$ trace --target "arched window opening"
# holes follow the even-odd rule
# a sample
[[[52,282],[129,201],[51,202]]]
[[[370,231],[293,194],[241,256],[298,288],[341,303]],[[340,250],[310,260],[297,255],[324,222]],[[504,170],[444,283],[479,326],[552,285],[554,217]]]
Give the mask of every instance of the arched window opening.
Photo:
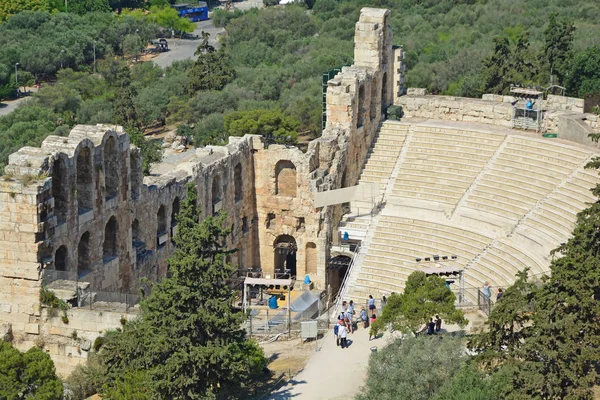
[[[118,225],[115,217],[113,215],[109,220],[105,227],[103,249],[103,258],[104,262],[109,261],[117,257],[117,235]]]
[[[104,167],[105,187],[106,199],[108,200],[118,195],[118,184],[119,180],[118,173],[118,158],[116,140],[114,137],[110,136],[107,140],[104,147]]]
[[[296,241],[291,235],[280,235],[274,242],[274,270],[276,278],[290,278],[295,279],[297,271],[296,266],[296,260],[297,248]]]
[[[234,170],[234,174],[235,196],[235,201],[237,202],[243,199],[243,189],[242,172],[242,168],[241,163],[239,163],[235,166]]]
[[[165,245],[166,241],[165,235],[167,234],[167,222],[165,208],[162,204],[157,213],[157,244],[159,248]]]
[[[317,257],[316,244],[311,242],[306,244],[305,259],[305,274],[316,274],[317,270],[316,265],[317,261]]]
[[[139,223],[138,219],[135,219],[132,224],[132,248],[137,249],[144,246],[145,243],[143,241],[141,237],[141,235]]]
[[[77,260],[78,262],[77,267],[79,278],[85,275],[91,270],[91,262],[90,258],[91,254],[90,247],[90,232],[85,232],[81,237],[78,245],[77,252]]]
[[[346,276],[351,259],[350,257],[342,255],[338,255],[329,259],[327,267],[327,280],[328,284],[331,288],[333,294],[337,295],[340,289],[345,276]]]
[[[66,271],[68,267],[68,252],[66,246],[63,245],[58,248],[55,253],[55,269],[59,271]]]
[[[78,210],[79,214],[82,214],[92,209],[93,209],[93,177],[91,151],[89,147],[83,147],[80,151],[77,157],[77,192]]]
[[[132,151],[130,154],[130,171],[131,193],[131,198],[135,200],[139,197],[143,178],[142,174],[141,161],[140,156],[138,151]]]
[[[175,197],[175,198],[172,204],[171,221],[171,226],[173,226],[177,225],[177,217],[180,211],[180,202],[179,197]]]
[[[222,195],[223,191],[222,186],[220,175],[216,175],[213,180],[212,187],[212,201],[213,215],[216,215],[222,208]]]
[[[54,214],[57,219],[57,225],[64,223],[66,221],[68,209],[68,198],[67,169],[64,163],[61,159],[56,159],[52,171],[52,195],[54,199]]]
[[[365,91],[364,86],[362,83],[359,88],[358,107],[358,113],[357,128],[363,127],[364,123],[366,110],[365,103]]]
[[[292,197],[296,196],[297,183],[296,176],[296,169],[294,164],[290,161],[285,160],[281,160],[276,164],[275,171],[276,178],[275,187],[276,195]]]
[[[378,85],[377,78],[375,77],[374,76],[371,84],[371,88],[370,111],[370,120],[372,120],[376,118],[378,110],[378,104],[377,104],[380,99],[379,93],[378,90]]]

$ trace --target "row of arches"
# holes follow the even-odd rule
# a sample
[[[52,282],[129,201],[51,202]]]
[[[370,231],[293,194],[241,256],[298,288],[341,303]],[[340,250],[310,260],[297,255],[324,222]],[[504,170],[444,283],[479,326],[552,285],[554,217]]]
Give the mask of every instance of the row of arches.
[[[382,84],[381,93],[378,93],[378,81],[376,76],[374,76],[371,85],[371,93],[369,111],[369,120],[374,120],[377,115],[377,110],[378,100],[380,100],[381,108],[380,113],[383,113],[386,107],[387,97],[387,72],[384,72],[382,78]],[[361,83],[359,87],[358,106],[357,128],[363,127],[367,116],[367,109],[365,105],[365,90],[364,83]]]
[[[76,195],[78,214],[82,214],[93,209],[94,193],[94,175],[91,148],[86,146],[81,148],[76,157],[76,184],[72,186],[76,191]],[[68,167],[64,158],[60,157],[54,161],[52,173],[52,194],[54,198],[54,213],[57,219],[57,225],[66,222],[69,208],[69,180]],[[104,187],[105,199],[109,200],[117,196],[119,191],[119,164],[116,137],[110,136],[106,141],[104,148],[104,161],[101,173],[104,178]],[[130,156],[131,198],[135,199],[139,197],[141,182],[141,165],[138,152],[131,152]],[[97,179],[100,180],[100,170]]]

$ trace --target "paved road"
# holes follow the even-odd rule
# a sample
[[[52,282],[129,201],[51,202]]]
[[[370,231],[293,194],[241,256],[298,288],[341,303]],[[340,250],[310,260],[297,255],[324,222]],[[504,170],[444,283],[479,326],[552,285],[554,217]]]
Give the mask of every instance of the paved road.
[[[199,39],[195,40],[187,39],[169,39],[168,42],[170,51],[162,54],[153,59],[156,64],[163,68],[168,66],[175,61],[183,60],[194,57],[194,53],[203,40]],[[191,34],[201,36],[202,31],[208,32],[210,34],[209,43],[210,44],[218,48],[217,35],[224,32],[224,28],[218,28],[214,26],[212,20],[198,22],[195,31]]]
[[[0,116],[2,116],[6,115],[15,110],[18,106],[20,104],[24,101],[28,99],[28,97],[25,97],[17,99],[0,103]]]

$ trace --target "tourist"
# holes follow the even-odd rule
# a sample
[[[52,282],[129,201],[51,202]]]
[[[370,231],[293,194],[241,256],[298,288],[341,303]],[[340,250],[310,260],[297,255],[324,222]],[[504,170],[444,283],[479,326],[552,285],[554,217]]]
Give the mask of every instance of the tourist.
[[[347,327],[350,333],[353,333],[353,326],[352,315],[349,310],[346,310],[345,314],[344,315],[345,321],[347,321]]]
[[[338,346],[340,345],[339,340],[339,335],[338,337],[339,330],[339,326],[341,322],[341,321],[338,320],[338,323],[335,325],[333,330],[334,336],[336,340],[336,346]]]
[[[372,295],[369,295],[368,303],[368,307],[371,312],[376,309],[374,297],[373,299]]]
[[[347,342],[347,327],[342,323],[340,323],[338,327],[338,335],[340,342],[341,348],[343,349],[347,347],[348,347]]]
[[[498,292],[496,297],[496,301],[500,300],[501,297],[502,299],[503,294],[503,290],[502,288],[498,288]]]
[[[363,324],[364,329],[366,329],[368,326],[368,320],[367,313],[364,307],[361,309],[360,318]]]
[[[383,312],[383,310],[387,302],[386,296],[384,296],[386,295],[382,296],[381,305],[381,312]]]
[[[491,288],[488,282],[485,282],[482,290],[484,298],[487,300],[491,298]]]
[[[438,316],[440,315],[436,315],[435,326],[435,331],[440,333],[442,324],[442,319]]]
[[[435,324],[432,317],[430,320],[428,324],[427,325],[427,334],[429,335],[433,335],[435,332]]]
[[[353,333],[354,329],[354,325],[353,316],[355,313],[354,308],[354,304],[352,300],[350,300],[348,307],[347,313],[347,317],[350,323],[349,329],[350,333]]]
[[[377,333],[377,332],[374,328],[373,324],[376,320],[376,314],[373,312],[370,319],[370,323],[371,327],[369,335],[369,341],[376,337]]]

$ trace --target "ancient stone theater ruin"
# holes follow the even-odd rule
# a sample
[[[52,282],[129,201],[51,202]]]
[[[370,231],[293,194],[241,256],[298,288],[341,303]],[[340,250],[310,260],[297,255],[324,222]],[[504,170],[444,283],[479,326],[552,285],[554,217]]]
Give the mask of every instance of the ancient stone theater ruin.
[[[230,137],[227,146],[207,146],[166,161],[152,176],[142,176],[140,153],[120,126],[76,126],[67,137],[49,136],[39,148],[25,147],[11,155],[0,188],[0,323],[2,334],[22,349],[41,344],[52,356],[59,371],[66,372],[87,357],[94,339],[129,316],[143,277],[155,281],[166,275],[168,256],[173,253],[178,211],[188,183],[195,183],[203,219],[226,209],[228,226],[233,228],[229,244],[239,250],[230,260],[241,271],[260,270],[264,278],[287,274],[299,279],[293,290],[302,290],[301,280],[308,274],[316,289],[329,296],[362,301],[370,294],[377,297],[402,290],[407,276],[416,269],[460,271],[461,280],[450,285],[462,293],[461,301],[477,302],[477,290],[487,280],[493,288],[509,286],[517,272],[528,266],[534,276],[548,271],[550,250],[568,239],[578,212],[594,199],[589,189],[598,182],[597,173],[583,168],[598,152],[587,136],[600,128],[597,117],[583,112],[583,100],[549,95],[532,114],[519,112],[523,101],[540,93],[518,89],[513,96],[484,95],[481,100],[427,95],[425,90],[403,88],[402,48],[393,46],[388,10],[364,8],[356,25],[354,62],[325,83],[326,125],[321,137],[310,142],[305,153],[296,147],[267,143],[259,136]],[[40,288],[48,287],[71,304],[64,314],[51,312],[40,304]],[[126,304],[122,311],[100,311],[89,304],[100,301]],[[386,110],[393,105],[403,107],[401,120],[386,120]]]

